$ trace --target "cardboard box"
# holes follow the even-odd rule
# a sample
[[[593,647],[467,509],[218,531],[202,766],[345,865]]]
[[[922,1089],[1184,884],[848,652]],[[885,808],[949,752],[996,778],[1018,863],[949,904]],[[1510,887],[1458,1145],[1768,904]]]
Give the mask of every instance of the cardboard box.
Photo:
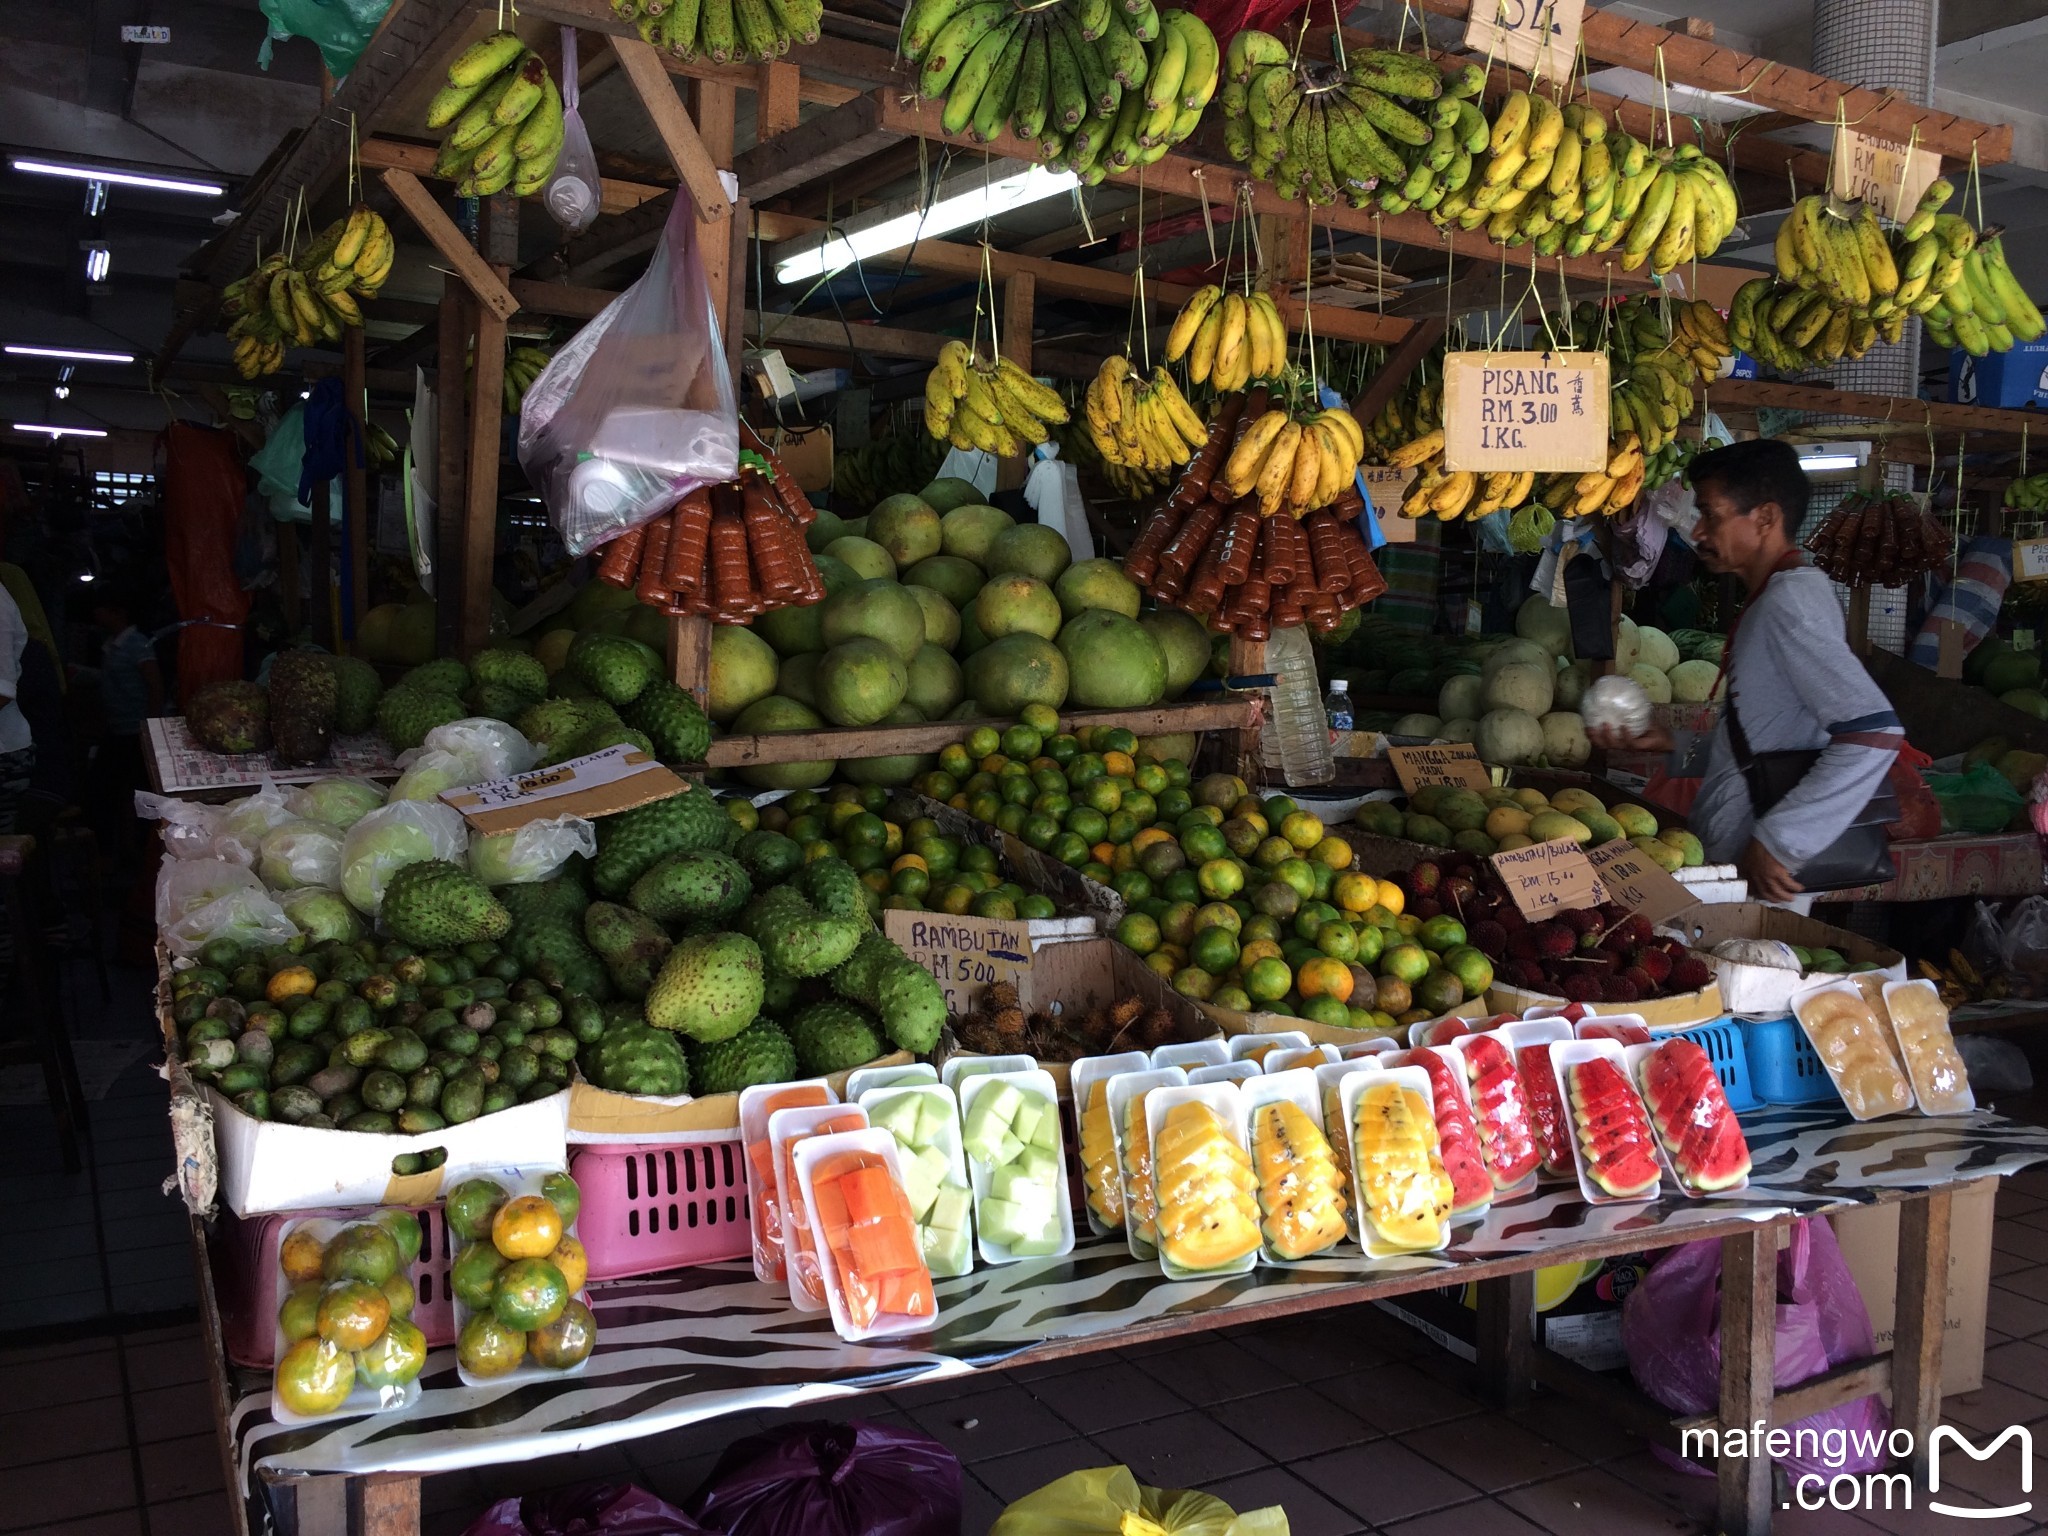
[[[676,1144],[733,1139],[738,1133],[737,1093],[671,1097],[637,1096],[607,1091],[579,1079],[569,1089],[568,1143],[577,1144],[644,1142]],[[914,1059],[909,1052],[895,1051],[866,1065],[873,1067],[903,1066]],[[851,1070],[827,1076],[836,1091],[842,1094]]]
[[[2018,343],[2008,351],[1977,359],[1959,348],[1951,351],[1947,397],[1950,402],[1978,404],[2003,408],[2048,406],[2048,340]]]
[[[1730,939],[1768,939],[1809,948],[1833,948],[1851,962],[1871,961],[1883,969],[1889,980],[1907,980],[1903,955],[1859,935],[1783,908],[1752,902],[1715,904],[1694,908],[1665,925],[1714,967],[1726,1012],[1753,1018],[1781,1017],[1789,1012],[1791,994],[1809,980],[1796,972],[1744,964],[1712,956],[1713,947]]]
[[[1942,1390],[1944,1395],[1973,1391],[1982,1386],[1996,1184],[1991,1178],[1980,1189],[1958,1193],[1952,1203],[1947,1310],[1943,1349]],[[1831,1218],[1838,1242],[1870,1315],[1878,1352],[1890,1350],[1894,1342],[1900,1206],[1893,1203],[1835,1213]]]
[[[1584,1005],[1594,1014],[1628,1014],[1638,1016],[1651,1028],[1677,1029],[1723,1017],[1727,1012],[1719,986],[1713,983],[1699,991],[1628,1003],[1601,1003]],[[1567,999],[1496,982],[1487,995],[1492,1011],[1523,1013],[1536,1006],[1562,1006]]]

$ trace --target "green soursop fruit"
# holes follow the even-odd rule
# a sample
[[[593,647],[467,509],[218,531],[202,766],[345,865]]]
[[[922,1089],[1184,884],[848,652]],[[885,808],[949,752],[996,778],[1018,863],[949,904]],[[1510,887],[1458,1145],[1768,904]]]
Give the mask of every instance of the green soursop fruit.
[[[762,1013],[777,1017],[785,1015],[795,1006],[801,994],[801,981],[768,965],[765,969]]]
[[[421,691],[459,696],[468,688],[471,679],[468,668],[459,660],[452,658],[440,658],[414,667],[403,676],[397,686],[414,688]]]
[[[470,665],[474,682],[477,686],[502,688],[516,694],[526,695],[529,703],[542,698],[547,693],[548,677],[544,665],[534,655],[510,649],[487,649],[472,658]]]
[[[634,882],[626,898],[631,906],[659,922],[694,920],[723,921],[738,912],[752,895],[753,885],[745,867],[734,856],[713,850],[696,850],[663,858]]]
[[[762,1020],[728,1040],[694,1046],[689,1053],[691,1077],[695,1092],[701,1095],[720,1093],[736,1093],[747,1087],[789,1081],[798,1076],[796,1054],[787,1034],[772,1021]]]
[[[503,685],[479,680],[471,685],[464,696],[465,705],[473,715],[511,722],[533,704],[536,696]]]
[[[828,979],[832,989],[842,997],[862,1003],[871,1008],[879,996],[880,972],[905,957],[901,949],[878,930],[871,930],[861,940],[854,952]]]
[[[641,752],[652,758],[658,755],[651,740],[643,733],[621,724],[611,723],[598,723],[572,744],[569,756],[580,757],[601,751],[615,745],[623,745]]]
[[[740,838],[733,851],[758,886],[765,887],[781,883],[804,866],[802,846],[784,834],[763,829],[747,833]]]
[[[466,717],[467,710],[460,698],[452,694],[426,691],[402,684],[386,692],[377,703],[376,729],[394,751],[405,751],[422,745],[425,735],[435,727]]]
[[[272,660],[268,678],[271,744],[283,762],[296,765],[319,763],[327,759],[338,711],[336,678],[326,654],[308,649],[279,652]]]
[[[376,707],[384,690],[382,681],[374,666],[359,657],[336,656],[330,659],[330,665],[335,675],[337,696],[336,730],[344,734],[361,734],[370,730],[375,722]]]
[[[670,938],[657,922],[632,908],[609,902],[593,902],[584,913],[585,940],[606,966],[618,991],[629,998],[645,998],[663,961],[673,946]]]
[[[542,762],[564,760],[569,754],[567,747],[601,720],[619,718],[609,705],[594,699],[548,698],[532,704],[518,715],[513,723],[543,754]]]
[[[525,924],[550,917],[579,920],[591,900],[580,879],[571,874],[560,874],[548,880],[510,885],[494,893],[518,924]]]
[[[625,711],[627,722],[650,738],[657,756],[667,763],[697,763],[703,761],[711,740],[711,724],[692,694],[669,680],[656,678],[635,698]]]
[[[870,932],[853,954],[830,978],[833,991],[879,1014],[883,1031],[898,1048],[921,1054],[927,1053],[935,1046],[946,1019],[944,995],[936,980],[879,932]]]
[[[649,647],[622,635],[585,632],[572,643],[566,659],[565,670],[611,704],[621,707],[632,702],[660,675],[664,660]]]
[[[268,691],[262,686],[248,680],[208,683],[196,691],[184,714],[193,739],[211,751],[232,754],[267,751],[271,744]]]
[[[443,948],[471,942],[501,939],[512,926],[511,916],[483,884],[459,865],[438,858],[405,865],[392,875],[386,887],[380,917],[385,928],[400,941],[421,949]]]
[[[735,826],[708,788],[691,781],[684,792],[600,820],[598,831],[598,851],[592,867],[593,884],[600,895],[615,898],[624,894],[639,876],[669,854],[706,849],[726,849]]]
[[[671,950],[647,996],[644,1010],[649,1023],[684,1035],[700,1043],[727,1040],[743,1031],[758,1015],[764,991],[764,965],[761,949],[744,934],[724,933],[684,939]]]
[[[812,1003],[795,1014],[788,1022],[787,1031],[795,1049],[800,1071],[806,1076],[818,1076],[862,1066],[885,1053],[873,1016],[848,1003],[831,1000]]]
[[[822,914],[793,887],[783,886],[769,890],[749,904],[738,920],[738,926],[759,944],[764,955],[777,970],[799,977],[822,976],[839,967],[853,954],[869,924],[864,915],[859,921]]]
[[[587,997],[603,1003],[613,995],[610,977],[602,961],[585,941],[579,917],[550,913],[520,920],[505,939],[504,948],[526,972],[568,997]],[[505,887],[506,892],[535,890],[532,886]]]
[[[849,863],[840,858],[822,858],[804,865],[798,880],[803,890],[817,910],[828,916],[859,921],[864,930],[871,921],[865,888]]]
[[[639,1021],[611,1026],[587,1053],[588,1074],[597,1087],[620,1093],[655,1096],[675,1096],[689,1092],[690,1076],[681,1045],[675,1036]]]

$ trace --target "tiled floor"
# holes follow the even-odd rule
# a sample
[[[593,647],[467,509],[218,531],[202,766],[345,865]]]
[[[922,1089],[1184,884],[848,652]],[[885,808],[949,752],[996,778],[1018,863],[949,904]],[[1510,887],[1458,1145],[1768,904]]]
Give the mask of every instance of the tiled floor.
[[[1123,1461],[1147,1484],[1206,1487],[1240,1509],[1280,1502],[1297,1536],[1382,1532],[1404,1536],[1662,1536],[1711,1528],[1713,1482],[1670,1469],[1604,1422],[1552,1397],[1512,1416],[1490,1410],[1474,1390],[1470,1370],[1385,1314],[1356,1308],[857,1400],[832,1414],[914,1426],[951,1446],[965,1466],[963,1536],[983,1536],[1004,1505],[1068,1471]],[[88,1171],[63,1176],[46,1110],[0,1109],[10,1171],[0,1184],[30,1257],[12,1267],[0,1303],[0,1531],[73,1536],[213,1536],[233,1528],[208,1406],[181,1209],[158,1189],[170,1163],[160,1084],[141,1062],[94,1109]],[[2028,1423],[2048,1454],[2048,1170],[2011,1179],[2000,1193],[1984,1389],[1948,1402],[1949,1417],[1976,1430]],[[433,1478],[424,1487],[424,1528],[432,1536],[458,1536],[493,1498],[593,1478],[633,1480],[680,1504],[700,1485],[732,1438],[812,1414],[746,1415],[597,1452]],[[1960,1522],[1926,1511],[1924,1489],[1913,1512],[1780,1511],[1776,1528],[1793,1536],[1960,1531],[1998,1535],[2044,1528],[2030,1520]],[[2014,1467],[1950,1457],[1942,1498],[1956,1504],[2010,1502]],[[80,1033],[107,1036],[150,1027],[140,976],[117,973],[115,1004]]]

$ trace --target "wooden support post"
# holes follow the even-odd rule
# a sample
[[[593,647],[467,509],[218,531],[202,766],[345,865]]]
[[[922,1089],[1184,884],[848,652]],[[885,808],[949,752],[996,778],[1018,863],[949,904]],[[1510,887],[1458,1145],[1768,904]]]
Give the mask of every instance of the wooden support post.
[[[420,1536],[420,1479],[414,1475],[361,1480],[360,1485],[360,1529],[364,1536]]]
[[[1869,632],[1870,590],[1867,585],[1859,582],[1851,587],[1846,623],[1847,638],[1853,652],[1859,656],[1868,656],[1871,650]]]
[[[330,481],[320,480],[312,487],[307,546],[310,570],[311,630],[315,644],[332,652],[335,640],[332,544],[332,495]]]
[[[799,91],[801,72],[798,65],[770,60],[759,65],[759,81],[756,94],[756,142],[765,142],[796,127],[801,120]]]
[[[1018,273],[1003,280],[1001,351],[1003,356],[1028,373],[1033,371],[1032,357],[1036,280],[1031,273]],[[1031,458],[1028,450],[1023,456],[999,460],[996,485],[1007,490],[1021,488],[1027,476]]]
[[[723,156],[702,122],[692,123],[655,48],[636,39],[614,38],[612,43],[635,94],[639,97],[681,181],[688,189],[701,222],[711,223],[727,217],[731,207],[716,172],[722,159],[728,166],[731,158],[731,127],[726,126]],[[723,82],[699,82],[699,92],[712,85],[731,104],[735,87]]]
[[[1774,1386],[1776,1293],[1776,1225],[1759,1224],[1758,1229],[1722,1239],[1719,1420],[1723,1429],[1747,1433],[1756,1422],[1771,1423]],[[1718,1529],[1725,1536],[1767,1536],[1771,1525],[1772,1462],[1768,1456],[1745,1457],[1723,1454],[1717,1459]]]
[[[380,177],[411,218],[484,307],[493,312],[501,322],[509,320],[519,307],[502,276],[478,253],[416,176],[403,169],[386,169]]]
[[[1255,719],[1254,724],[1225,732],[1224,749],[1229,760],[1227,770],[1245,778],[1249,784],[1258,782],[1258,762],[1260,755],[1259,727]],[[1234,634],[1230,641],[1228,657],[1228,675],[1232,677],[1263,674],[1268,670],[1266,642],[1248,640]]]
[[[1514,1408],[1527,1402],[1535,1378],[1534,1305],[1535,1271],[1523,1270],[1506,1276],[1479,1282],[1477,1352],[1483,1384],[1499,1408]]]
[[[350,599],[343,623],[351,643],[368,607],[368,554],[367,463],[350,456],[344,476],[344,507]],[[365,375],[365,341],[362,327],[349,327],[344,334],[343,390],[348,409],[366,436],[369,423]]]
[[[287,631],[295,637],[300,631],[303,614],[301,599],[300,543],[297,523],[281,522],[276,525],[278,552],[280,600]]]
[[[472,306],[460,277],[446,276],[437,325],[436,399],[437,403],[436,478],[436,516],[433,536],[437,655],[454,656],[462,648],[460,578],[466,498],[468,436],[465,425],[464,361],[471,330],[468,313]]]
[[[489,636],[497,515],[506,335],[505,320],[488,309],[479,309],[475,333],[475,359],[468,441],[468,470],[461,542],[462,554],[460,567],[461,617],[460,654],[466,657],[485,647]]]
[[[1946,1320],[1953,1190],[1943,1187],[1905,1201],[1900,1208],[1896,1302],[1892,1359],[1893,1423],[1911,1435],[1912,1455],[1908,1469],[1917,1486],[1925,1487],[1930,1436],[1941,1419],[1942,1353]]]

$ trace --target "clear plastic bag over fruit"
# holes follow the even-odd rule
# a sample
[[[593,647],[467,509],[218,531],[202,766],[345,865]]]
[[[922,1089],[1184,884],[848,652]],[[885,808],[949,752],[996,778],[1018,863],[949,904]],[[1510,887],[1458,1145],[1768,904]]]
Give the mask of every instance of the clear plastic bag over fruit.
[[[739,446],[737,408],[716,310],[701,269],[696,208],[686,189],[678,186],[664,234],[644,275],[560,349],[526,394],[520,415],[518,457],[530,481],[540,488],[552,519],[571,555],[581,555],[667,510],[692,488],[731,479],[737,472]]]
[[[1641,684],[1626,676],[1609,675],[1595,679],[1587,688],[1581,702],[1580,713],[1587,731],[1610,727],[1630,736],[1638,735],[1650,729],[1653,702]]]
[[[203,805],[137,790],[134,799],[136,814],[146,820],[156,820],[166,853],[174,859],[211,858],[223,807]]]
[[[177,860],[164,862],[159,873],[155,897],[155,922],[166,945],[175,955],[193,955],[214,939],[228,938],[247,945],[270,946],[285,944],[298,935],[299,930],[249,867],[215,860]]]

